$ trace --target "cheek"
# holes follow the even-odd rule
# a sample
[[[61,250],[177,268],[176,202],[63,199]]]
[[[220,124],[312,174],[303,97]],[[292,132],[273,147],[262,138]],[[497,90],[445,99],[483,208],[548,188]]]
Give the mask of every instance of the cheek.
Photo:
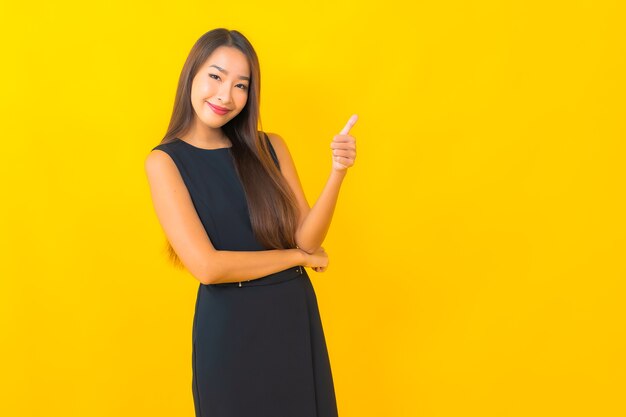
[[[194,86],[194,97],[200,99],[204,98],[212,92],[213,88],[211,84],[209,83],[198,83],[198,84]]]
[[[210,83],[206,83],[201,86],[200,92],[201,96],[206,97],[212,95],[215,91],[216,90]]]
[[[237,105],[242,108],[246,105],[248,98],[248,94],[242,93],[237,98]]]

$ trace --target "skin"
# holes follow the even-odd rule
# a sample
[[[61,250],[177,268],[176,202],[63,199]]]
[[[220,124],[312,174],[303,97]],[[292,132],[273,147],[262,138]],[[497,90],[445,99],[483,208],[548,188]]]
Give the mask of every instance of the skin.
[[[186,133],[178,137],[197,147],[211,149],[231,146],[232,144],[220,128],[239,114],[245,106],[247,101],[250,82],[239,77],[250,77],[249,65],[246,56],[236,48],[222,46],[216,49],[199,70],[192,82],[191,99],[195,114],[194,121]],[[230,109],[225,115],[216,114],[207,103]],[[225,74],[213,65],[218,66],[229,73]]]
[[[299,226],[296,233],[296,242],[298,247],[308,253],[313,253],[322,248],[321,244],[324,240],[329,229],[341,186],[349,167],[354,166],[356,155],[356,140],[353,136],[349,135],[349,131],[356,121],[358,116],[353,115],[339,135],[334,136],[330,146],[332,150],[332,169],[326,184],[314,206],[310,208],[305,196],[292,158],[285,142],[281,136],[275,133],[268,133],[280,163],[283,175],[296,196],[300,213]],[[317,268],[312,268],[318,272],[324,272],[328,265]]]
[[[271,274],[298,265],[311,267],[318,272],[324,272],[328,265],[328,256],[321,245],[329,229],[341,185],[349,167],[353,166],[356,156],[356,141],[348,132],[358,118],[354,114],[339,134],[334,136],[330,146],[332,150],[332,167],[327,183],[313,207],[309,206],[305,196],[291,155],[284,139],[276,133],[268,133],[280,163],[282,174],[296,196],[299,212],[299,225],[296,235],[297,249],[281,249],[262,251],[229,251],[215,250],[195,210],[191,198],[176,166],[167,153],[159,150],[152,150],[144,162],[156,214],[170,243],[189,272],[203,284],[210,284],[241,281]],[[220,128],[235,116],[245,107],[248,96],[249,81],[238,77],[250,77],[249,65],[244,54],[232,47],[219,47],[206,61],[193,79],[191,97],[195,115],[192,125],[180,138],[197,147],[209,149],[233,146]],[[225,115],[216,114],[206,102],[230,109]],[[211,65],[217,65],[229,73],[224,73]]]

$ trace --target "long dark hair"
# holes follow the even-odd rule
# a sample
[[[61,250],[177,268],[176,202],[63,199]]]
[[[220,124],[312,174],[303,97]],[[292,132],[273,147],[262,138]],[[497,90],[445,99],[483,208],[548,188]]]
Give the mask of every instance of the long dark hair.
[[[191,49],[180,75],[172,114],[167,132],[159,144],[172,142],[180,135],[184,134],[193,121],[195,113],[191,101],[191,92],[192,82],[197,72],[214,50],[221,46],[235,47],[247,56],[251,77],[246,105],[238,115],[222,126],[222,130],[232,143],[231,151],[234,159],[236,169],[245,191],[253,232],[259,243],[268,249],[287,249],[296,247],[295,237],[298,221],[297,203],[294,194],[273,161],[262,131],[256,130],[260,120],[259,112],[260,98],[260,69],[257,55],[249,41],[239,31],[217,28],[206,33],[199,38]],[[178,267],[184,266],[166,238],[166,249],[169,259]]]

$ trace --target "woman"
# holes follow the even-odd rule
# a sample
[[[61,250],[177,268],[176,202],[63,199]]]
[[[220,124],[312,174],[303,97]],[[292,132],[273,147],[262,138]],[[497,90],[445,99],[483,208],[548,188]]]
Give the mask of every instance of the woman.
[[[357,119],[355,114],[332,143],[332,170],[326,186],[313,208],[309,207],[286,143],[279,135],[257,131],[259,112],[260,72],[256,53],[246,38],[238,31],[219,28],[204,34],[193,47],[181,73],[172,117],[165,137],[148,155],[145,165],[155,210],[167,238],[169,254],[176,263],[185,267],[199,282],[192,333],[192,386],[196,417],[327,417],[338,416],[330,363],[315,293],[304,266],[323,273],[328,265],[328,256],[321,246],[330,224],[341,183],[356,157],[355,139],[347,133]]]

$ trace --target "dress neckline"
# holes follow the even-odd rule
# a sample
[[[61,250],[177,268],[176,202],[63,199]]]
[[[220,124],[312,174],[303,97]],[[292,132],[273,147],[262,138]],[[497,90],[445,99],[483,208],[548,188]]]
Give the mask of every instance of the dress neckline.
[[[214,149],[201,148],[191,144],[177,137],[175,139],[183,143],[192,148],[194,148],[201,151],[205,151],[209,152],[214,151],[228,150],[232,149],[232,144],[230,147],[212,148]]]

